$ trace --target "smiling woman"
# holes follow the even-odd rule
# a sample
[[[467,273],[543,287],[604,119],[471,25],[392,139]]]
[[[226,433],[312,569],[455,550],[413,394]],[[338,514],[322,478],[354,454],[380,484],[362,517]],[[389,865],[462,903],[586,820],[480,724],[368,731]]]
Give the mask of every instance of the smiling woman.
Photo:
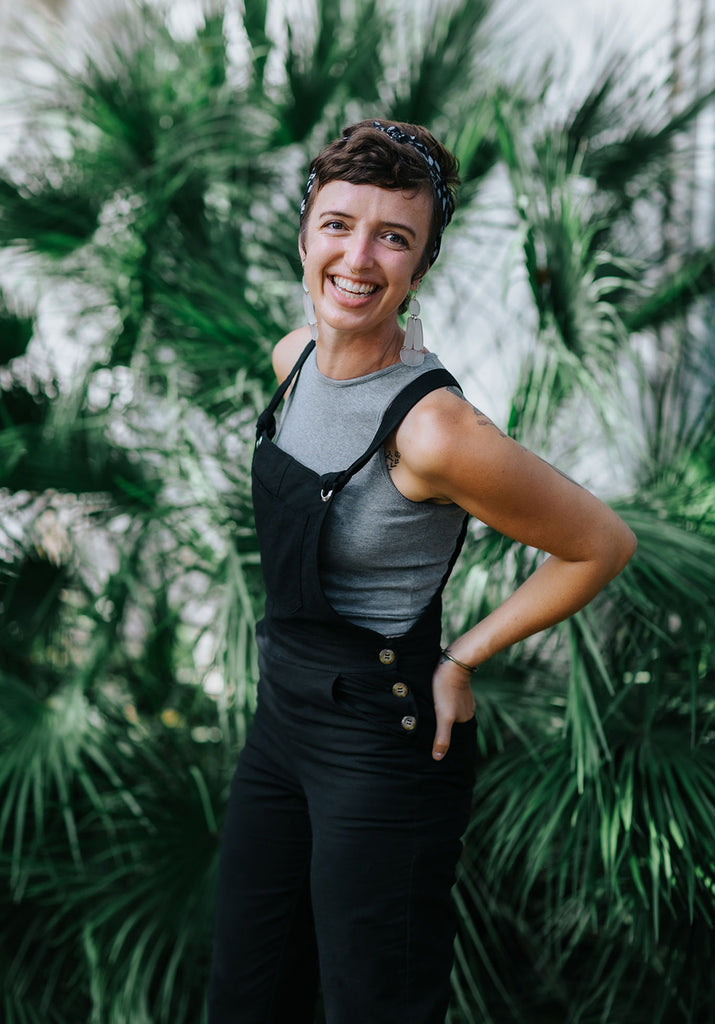
[[[410,289],[418,288],[420,277],[419,268],[427,242],[432,203],[431,195],[424,190],[409,193],[333,180],[320,190],[301,238],[301,252],[306,283],[321,325],[321,369],[330,377],[353,376],[353,367],[363,373],[395,362],[395,353],[402,346],[402,335],[395,314]]]
[[[451,217],[457,180],[455,159],[422,127],[370,120],[350,128],[314,160],[301,210],[299,243],[309,325],[283,337],[273,352],[279,388],[258,422],[253,468],[254,507],[267,600],[259,630],[260,674],[257,715],[236,772],[224,831],[210,998],[210,1024],[312,1024],[319,977],[329,1024],[443,1024],[448,1002],[455,920],[450,894],[471,800],[476,749],[471,673],[491,655],[579,610],[624,566],[635,548],[632,532],[601,502],[505,435],[464,399],[455,380],[423,346],[414,297],[406,332],[397,318],[439,252],[443,230]],[[462,542],[470,513],[508,536],[549,553],[539,568],[499,607],[441,652],[441,594]],[[279,429],[275,412],[286,397]]]

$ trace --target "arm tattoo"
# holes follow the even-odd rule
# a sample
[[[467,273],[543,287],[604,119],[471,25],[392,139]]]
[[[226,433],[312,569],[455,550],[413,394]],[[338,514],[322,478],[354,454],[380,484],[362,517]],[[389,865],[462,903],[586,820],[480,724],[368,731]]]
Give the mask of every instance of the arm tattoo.
[[[460,389],[454,386],[447,386],[446,389],[449,393],[460,399],[462,401],[466,402],[468,401],[465,397]]]
[[[542,462],[566,480],[580,488],[583,489],[582,485],[580,484],[567,474],[540,456],[526,448],[524,449],[534,455]]]
[[[505,438],[508,436],[488,418],[485,414],[469,403],[461,391],[457,388],[449,386],[446,390],[468,404],[470,404],[477,419],[478,425],[483,426],[490,426],[494,428],[500,436]]]
[[[385,449],[385,457],[388,471],[394,470],[399,463],[401,458],[401,453],[396,449]]]
[[[533,455],[561,476],[570,482],[583,489],[581,485],[567,474],[550,463],[548,461],[518,442],[515,442],[525,451]],[[471,406],[480,426],[492,426],[498,433],[501,437],[505,438],[509,436],[499,428],[483,413],[475,407]],[[459,389],[449,385],[446,390],[463,401],[471,405]],[[397,455],[399,461],[399,453]]]

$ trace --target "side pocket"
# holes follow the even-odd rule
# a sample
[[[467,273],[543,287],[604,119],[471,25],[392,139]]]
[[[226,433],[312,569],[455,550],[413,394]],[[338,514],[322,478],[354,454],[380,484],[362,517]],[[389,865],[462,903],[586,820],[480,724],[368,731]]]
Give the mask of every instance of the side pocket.
[[[476,738],[478,726],[476,717],[472,717],[471,719],[465,722],[457,722],[453,723],[452,727],[450,748],[454,747],[455,751],[476,752]]]
[[[478,728],[476,717],[472,716],[469,720],[462,722],[454,722],[452,728],[457,730],[467,732],[474,731]]]

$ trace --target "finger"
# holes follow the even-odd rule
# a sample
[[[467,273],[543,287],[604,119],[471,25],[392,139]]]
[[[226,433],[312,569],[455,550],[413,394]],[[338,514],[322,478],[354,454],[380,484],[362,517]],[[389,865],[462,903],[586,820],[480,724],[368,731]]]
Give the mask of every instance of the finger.
[[[438,718],[433,745],[432,756],[435,760],[442,760],[449,748],[451,739],[451,729],[452,725],[451,721],[443,721]]]

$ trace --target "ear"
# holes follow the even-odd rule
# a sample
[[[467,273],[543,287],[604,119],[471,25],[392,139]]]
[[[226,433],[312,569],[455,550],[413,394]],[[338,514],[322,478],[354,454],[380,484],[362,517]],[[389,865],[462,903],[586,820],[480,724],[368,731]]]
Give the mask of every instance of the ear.
[[[417,290],[430,268],[431,264],[426,265],[422,264],[417,269],[411,281],[410,289],[415,291]]]
[[[303,232],[299,233],[298,246],[298,253],[302,263],[304,263],[307,255],[307,251],[305,245]]]

